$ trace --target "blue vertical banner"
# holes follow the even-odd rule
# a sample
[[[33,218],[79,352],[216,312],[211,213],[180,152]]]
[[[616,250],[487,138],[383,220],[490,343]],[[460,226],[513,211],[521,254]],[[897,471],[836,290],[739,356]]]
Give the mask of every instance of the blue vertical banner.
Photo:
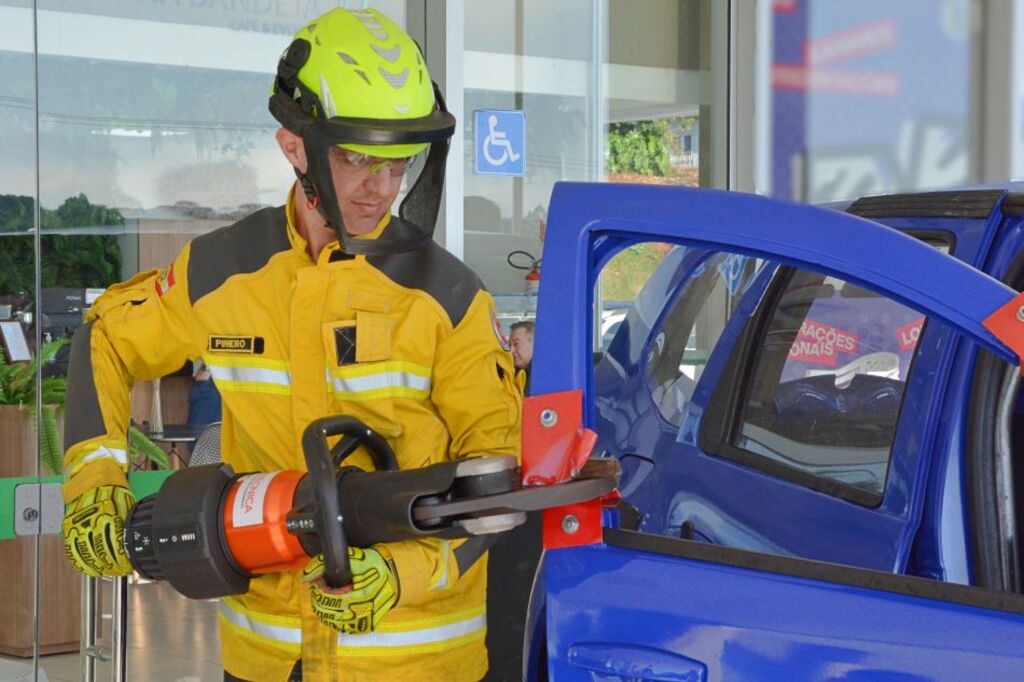
[[[774,38],[771,70],[772,104],[772,195],[815,204],[872,194],[942,188],[975,181],[970,175],[971,35],[969,30],[972,0],[860,0],[852,4],[823,0],[772,0]]]
[[[801,87],[787,87],[779,83],[778,71],[788,65],[803,63],[803,49],[808,37],[808,20],[810,0],[773,0],[773,11],[772,120],[772,196],[799,201],[804,199],[803,183],[801,171],[806,145],[807,122],[806,118],[807,98],[806,89]]]
[[[475,144],[475,173],[522,177],[525,172],[525,115],[523,111],[477,110],[474,114]]]

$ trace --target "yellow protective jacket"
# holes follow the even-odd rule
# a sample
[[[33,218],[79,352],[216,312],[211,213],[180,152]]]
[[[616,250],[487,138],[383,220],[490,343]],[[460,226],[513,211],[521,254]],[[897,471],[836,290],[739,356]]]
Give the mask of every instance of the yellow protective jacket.
[[[378,256],[348,256],[335,244],[324,249],[315,264],[295,229],[290,197],[287,207],[262,210],[237,223],[191,240],[167,270],[145,272],[109,289],[95,304],[73,343],[65,437],[65,500],[101,484],[124,484],[130,388],[134,379],[153,379],[177,370],[188,359],[203,358],[223,400],[222,454],[237,472],[306,469],[299,439],[308,422],[327,415],[346,414],[361,419],[388,439],[403,470],[476,454],[518,456],[521,398],[515,385],[512,359],[495,317],[493,300],[472,270],[434,243],[412,252]],[[401,598],[374,633],[345,636],[321,625],[312,611],[307,587],[292,573],[255,578],[247,595],[222,599],[220,617],[224,668],[233,675],[248,680],[285,680],[295,660],[302,657],[305,680],[477,680],[486,672],[485,627],[486,562],[480,541],[415,540],[382,545],[397,569]],[[408,228],[398,218],[384,219],[369,239]],[[356,452],[350,462],[368,469],[373,468],[365,452]]]

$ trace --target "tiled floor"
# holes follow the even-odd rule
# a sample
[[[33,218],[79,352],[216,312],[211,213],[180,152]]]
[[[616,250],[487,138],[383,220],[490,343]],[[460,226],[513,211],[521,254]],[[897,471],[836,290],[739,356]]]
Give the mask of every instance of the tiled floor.
[[[180,596],[165,584],[131,585],[129,590],[127,679],[157,682],[219,682],[223,680],[217,624],[217,603],[213,601],[193,601]],[[53,682],[77,682],[82,679],[81,657],[77,654],[41,656],[39,680]],[[104,682],[111,679],[110,663],[101,663],[96,666],[96,682]],[[101,602],[109,608],[109,601],[101,597]],[[31,665],[31,659],[21,662]],[[104,634],[109,635],[109,625]]]

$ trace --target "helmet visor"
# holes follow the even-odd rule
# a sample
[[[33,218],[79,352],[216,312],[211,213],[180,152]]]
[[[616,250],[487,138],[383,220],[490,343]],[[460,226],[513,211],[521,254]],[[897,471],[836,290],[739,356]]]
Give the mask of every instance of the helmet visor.
[[[320,212],[337,231],[346,251],[350,253],[379,253],[404,251],[420,247],[431,239],[438,212],[449,138],[443,137],[429,144],[419,143],[426,151],[416,154],[399,157],[365,154],[350,145],[352,127],[338,126],[336,118],[331,127],[318,121],[307,127],[302,137],[309,166],[307,174],[315,189],[320,202]],[[403,194],[399,216],[416,227],[414,239],[393,240],[386,234],[375,240],[354,240],[346,227],[337,188],[356,183],[368,183],[385,195],[395,190]],[[400,134],[391,137],[388,142],[404,144],[407,137]],[[394,145],[383,144],[369,147],[375,151],[381,151]],[[344,130],[346,139],[342,143],[337,133]],[[375,208],[382,211],[391,210],[388,205]]]
[[[436,109],[429,115],[412,119],[314,118],[304,111],[296,100],[279,90],[271,96],[270,111],[285,127],[302,137],[308,164],[306,178],[316,193],[319,211],[337,232],[344,247],[349,253],[378,253],[404,251],[418,248],[431,240],[439,209],[449,140],[455,130],[455,118],[448,112],[442,95],[434,83]],[[401,203],[400,218],[412,225],[415,236],[398,239],[354,240],[346,229],[334,183],[336,160],[332,161],[339,148],[381,160],[407,159],[418,154],[426,156],[417,173],[412,179],[402,174],[406,191]],[[383,172],[398,170],[393,161]]]

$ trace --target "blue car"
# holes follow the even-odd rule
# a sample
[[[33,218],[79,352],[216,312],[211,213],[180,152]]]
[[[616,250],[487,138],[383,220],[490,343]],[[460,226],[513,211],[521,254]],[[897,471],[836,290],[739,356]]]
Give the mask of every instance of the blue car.
[[[524,418],[524,467],[550,456],[556,440],[535,435],[550,427],[561,429],[563,446],[596,432],[592,457],[615,457],[622,464],[621,503],[601,510],[545,510],[545,556],[531,598],[524,672],[530,680],[1024,680],[1024,406],[1019,399],[1024,327],[1024,186],[864,198],[824,209],[717,190],[564,183],[556,186],[552,199],[537,320],[532,392]],[[618,251],[642,241],[674,244],[639,295],[602,354],[594,355],[593,286],[602,268]]]

